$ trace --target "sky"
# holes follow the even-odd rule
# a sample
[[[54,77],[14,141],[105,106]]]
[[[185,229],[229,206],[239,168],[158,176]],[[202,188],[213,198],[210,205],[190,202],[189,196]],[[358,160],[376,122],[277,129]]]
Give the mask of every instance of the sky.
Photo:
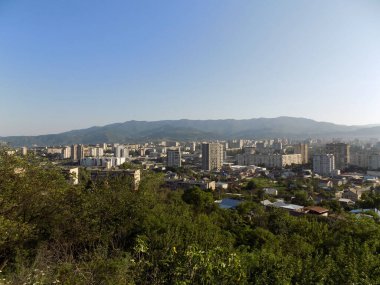
[[[134,0],[80,0],[0,0],[0,136],[47,134],[130,120],[195,119],[243,119],[263,117],[293,116],[350,125],[365,124],[380,124],[380,0],[322,0],[263,1],[249,0]]]

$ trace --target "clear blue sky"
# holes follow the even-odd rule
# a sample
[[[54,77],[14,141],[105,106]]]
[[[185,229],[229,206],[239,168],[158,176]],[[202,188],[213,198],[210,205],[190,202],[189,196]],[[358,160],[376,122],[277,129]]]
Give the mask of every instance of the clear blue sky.
[[[130,120],[249,118],[287,115],[348,124],[361,124],[380,123],[380,1],[350,0],[259,1],[249,0],[138,0],[134,1],[94,0],[0,0],[0,136],[43,134]]]

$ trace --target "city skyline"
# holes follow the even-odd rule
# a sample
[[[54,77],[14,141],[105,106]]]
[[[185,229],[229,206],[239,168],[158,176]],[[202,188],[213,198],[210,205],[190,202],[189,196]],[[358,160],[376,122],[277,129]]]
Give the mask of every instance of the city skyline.
[[[285,116],[300,117],[346,125],[380,124],[380,115],[377,110],[380,105],[380,53],[380,20],[377,16],[380,9],[380,3],[376,1],[335,1],[323,2],[295,1],[284,3],[249,1],[234,2],[224,1],[194,1],[190,3],[171,1],[110,1],[105,4],[99,1],[3,1],[0,5],[0,136],[48,134],[131,120],[153,121],[169,119],[243,119]]]

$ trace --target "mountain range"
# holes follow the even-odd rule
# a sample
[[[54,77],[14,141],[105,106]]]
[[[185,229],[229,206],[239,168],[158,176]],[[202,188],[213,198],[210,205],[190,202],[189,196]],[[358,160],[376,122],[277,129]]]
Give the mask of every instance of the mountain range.
[[[234,138],[249,139],[277,138],[282,137],[302,139],[309,138],[380,138],[380,126],[376,125],[360,126],[353,126],[341,125],[325,122],[318,122],[310,119],[290,117],[278,117],[276,118],[262,118],[238,120],[231,119],[217,120],[190,120],[186,119],[176,120],[146,121],[129,121],[122,123],[116,123],[100,127],[98,126],[85,129],[74,130],[57,134],[53,134],[33,136],[18,136],[0,137],[0,141],[7,142],[13,146],[50,145],[67,145],[75,143],[89,144],[118,142],[121,143],[131,143],[144,142],[154,140],[177,140],[181,141],[200,140],[230,139]]]

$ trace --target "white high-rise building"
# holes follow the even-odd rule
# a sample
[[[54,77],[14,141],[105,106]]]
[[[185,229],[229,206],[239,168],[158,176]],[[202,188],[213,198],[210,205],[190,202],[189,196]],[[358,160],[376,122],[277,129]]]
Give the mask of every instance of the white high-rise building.
[[[181,167],[181,150],[180,148],[176,148],[174,149],[167,149],[167,166],[170,167]]]
[[[205,170],[209,171],[216,170],[220,170],[222,166],[224,154],[223,153],[223,145],[222,145],[218,143],[203,143],[202,146],[202,169]]]
[[[26,156],[28,152],[28,148],[25,146],[21,148],[21,152],[23,156]]]
[[[333,154],[318,154],[313,156],[313,171],[318,174],[326,176],[328,176],[332,175],[335,169],[335,158]]]
[[[104,155],[104,149],[100,147],[92,147],[90,150],[90,156],[95,157],[100,157]]]
[[[62,151],[62,158],[65,159],[69,159],[71,156],[71,147],[67,146],[63,148]]]
[[[128,148],[127,148],[123,145],[117,145],[115,148],[115,155],[116,157],[120,157],[127,158],[129,156],[129,152]]]

